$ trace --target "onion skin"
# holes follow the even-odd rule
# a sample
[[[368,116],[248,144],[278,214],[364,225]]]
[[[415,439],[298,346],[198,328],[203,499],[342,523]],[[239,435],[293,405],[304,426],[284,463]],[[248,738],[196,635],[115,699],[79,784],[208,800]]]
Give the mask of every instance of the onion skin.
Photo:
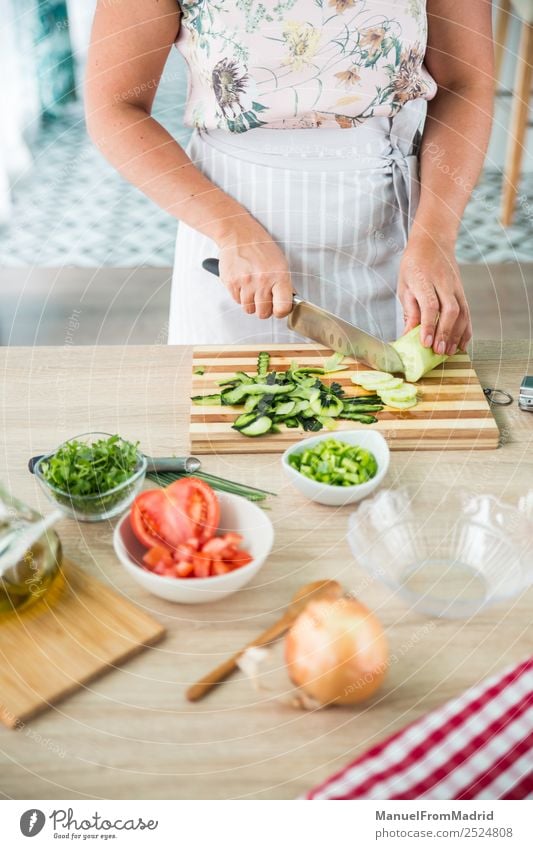
[[[389,657],[387,641],[380,623],[374,614],[353,597],[319,599],[311,602],[298,617],[285,639],[285,658],[291,680],[321,705],[331,704],[350,705],[364,701],[374,694],[381,685],[388,667]]]

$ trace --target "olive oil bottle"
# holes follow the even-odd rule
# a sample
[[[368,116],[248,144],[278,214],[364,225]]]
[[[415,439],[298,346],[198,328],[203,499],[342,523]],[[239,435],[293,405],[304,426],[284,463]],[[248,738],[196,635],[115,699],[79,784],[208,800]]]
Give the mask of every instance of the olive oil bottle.
[[[11,495],[0,485],[0,555],[4,563],[0,576],[0,619],[10,614],[20,612],[39,600],[61,579],[60,567],[62,554],[60,540],[54,531],[48,530],[15,562],[9,563],[9,553],[13,540],[25,527],[41,518],[39,514]]]

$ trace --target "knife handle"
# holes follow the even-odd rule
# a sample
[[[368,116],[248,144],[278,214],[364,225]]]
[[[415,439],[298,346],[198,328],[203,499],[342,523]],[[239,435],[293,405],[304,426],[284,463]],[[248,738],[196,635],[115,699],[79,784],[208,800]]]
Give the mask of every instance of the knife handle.
[[[185,472],[189,474],[193,474],[201,468],[201,461],[197,458],[191,456],[181,457],[154,458],[146,456],[147,464],[147,471],[152,473],[177,472]],[[33,474],[37,463],[44,455],[39,455],[31,458],[28,462],[28,469]]]
[[[220,276],[219,267],[219,260],[211,257],[212,258],[206,258],[202,263],[202,267],[207,271],[216,276]]]
[[[211,257],[212,258],[206,258],[202,263],[202,267],[207,271],[216,276],[220,276],[219,269],[219,260]],[[297,293],[293,293],[293,307],[303,302],[303,299]]]

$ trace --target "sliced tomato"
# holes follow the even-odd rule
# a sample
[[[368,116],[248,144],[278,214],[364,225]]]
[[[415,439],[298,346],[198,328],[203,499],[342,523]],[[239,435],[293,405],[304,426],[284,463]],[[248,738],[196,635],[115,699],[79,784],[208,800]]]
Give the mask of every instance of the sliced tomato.
[[[189,477],[174,482],[164,490],[166,496],[182,520],[188,520],[191,527],[191,534],[202,542],[210,539],[215,533],[218,527],[220,519],[220,506],[215,493],[209,485],[197,478]]]
[[[163,546],[171,550],[192,536],[192,527],[190,521],[181,511],[176,509],[166,495],[164,490],[148,490],[140,493],[134,501],[130,515],[130,522],[133,531],[138,540],[148,548],[156,546]]]

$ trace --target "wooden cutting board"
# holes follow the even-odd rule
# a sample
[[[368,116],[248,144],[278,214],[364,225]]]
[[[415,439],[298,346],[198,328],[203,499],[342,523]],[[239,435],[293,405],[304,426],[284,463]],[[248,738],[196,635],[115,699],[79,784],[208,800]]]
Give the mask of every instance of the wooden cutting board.
[[[339,420],[339,430],[369,427],[379,431],[387,438],[390,448],[396,450],[429,449],[493,449],[498,448],[500,433],[468,355],[459,353],[419,381],[420,400],[415,409],[399,411],[388,408],[377,414],[378,422],[372,425]],[[192,395],[217,393],[216,381],[231,376],[237,369],[255,373],[258,352],[269,349],[272,369],[281,370],[289,367],[291,360],[295,360],[302,366],[321,366],[331,351],[318,345],[304,343],[300,345],[272,345],[268,346],[196,347],[193,354]],[[253,438],[244,437],[230,427],[238,412],[235,408],[216,406],[200,406],[191,404],[190,438],[192,454],[221,454],[225,453],[282,452],[298,438],[312,435],[296,429],[287,429],[282,424],[280,433]],[[368,366],[354,362],[353,367],[325,378],[324,383],[335,381],[345,387],[347,394],[364,394],[351,382],[351,376],[359,370],[368,370]],[[196,369],[205,369],[202,375],[195,374]]]
[[[162,638],[165,632],[161,625],[115,591],[64,559],[60,574],[44,597],[19,614],[12,613],[0,621],[0,720],[9,727],[15,728],[49,707],[101,673],[126,660]]]

